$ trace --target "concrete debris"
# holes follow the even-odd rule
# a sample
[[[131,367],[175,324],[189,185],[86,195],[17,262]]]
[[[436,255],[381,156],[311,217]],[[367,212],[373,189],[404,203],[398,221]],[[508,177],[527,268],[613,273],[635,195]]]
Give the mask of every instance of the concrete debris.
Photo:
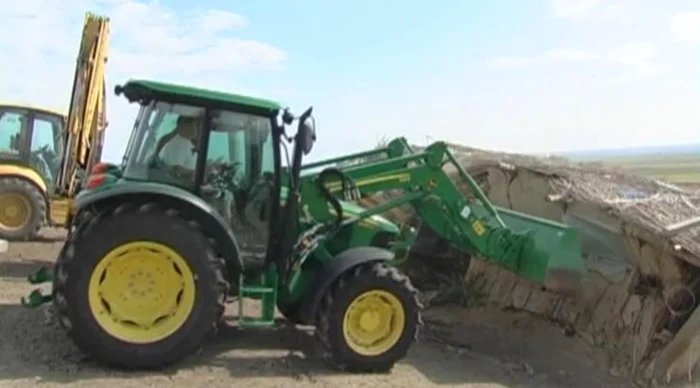
[[[461,276],[472,295],[486,295],[486,301],[501,307],[530,311],[573,328],[581,339],[607,351],[611,373],[636,380],[672,380],[678,376],[686,376],[700,358],[700,310],[695,311],[700,282],[700,193],[652,179],[603,168],[596,163],[580,164],[561,158],[547,158],[491,152],[450,144],[457,158],[496,205],[575,226],[581,231],[584,254],[592,277],[582,297],[576,300],[564,299],[519,280],[508,272],[475,258]],[[465,261],[463,252],[451,252],[452,257],[445,260],[421,260],[423,265],[441,265],[435,271],[445,271],[444,262]],[[402,209],[387,216],[397,222],[411,219],[411,209]],[[365,201],[379,203],[383,198],[375,197]],[[456,176],[456,170],[446,167],[447,172]],[[466,186],[459,189],[468,194]],[[675,341],[681,333],[684,339]]]

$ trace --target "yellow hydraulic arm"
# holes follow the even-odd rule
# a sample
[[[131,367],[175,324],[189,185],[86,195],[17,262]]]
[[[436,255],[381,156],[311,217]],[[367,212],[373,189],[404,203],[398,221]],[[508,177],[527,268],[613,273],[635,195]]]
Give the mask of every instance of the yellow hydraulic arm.
[[[94,164],[100,162],[105,129],[107,125],[106,112],[106,89],[104,76],[109,42],[109,18],[89,13],[85,16],[83,32],[78,54],[65,135],[61,165],[56,183],[56,196],[72,198],[80,187],[80,182],[87,174]]]

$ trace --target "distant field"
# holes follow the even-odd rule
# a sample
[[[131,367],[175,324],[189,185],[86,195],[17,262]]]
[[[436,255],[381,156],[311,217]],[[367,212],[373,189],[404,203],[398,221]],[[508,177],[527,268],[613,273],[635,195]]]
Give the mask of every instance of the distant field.
[[[686,154],[667,154],[636,156],[637,155],[623,156],[610,156],[597,159],[602,163],[613,166],[617,166],[634,173],[645,175],[652,176],[661,180],[681,184],[689,184],[693,186],[700,185],[700,153],[688,153]]]

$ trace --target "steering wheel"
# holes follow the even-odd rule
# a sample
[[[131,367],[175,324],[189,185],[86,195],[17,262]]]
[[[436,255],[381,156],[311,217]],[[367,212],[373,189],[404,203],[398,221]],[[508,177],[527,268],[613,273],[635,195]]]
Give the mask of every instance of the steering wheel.
[[[237,200],[236,197],[240,187],[240,183],[236,177],[238,169],[238,164],[228,162],[218,163],[210,163],[206,168],[204,181],[200,189],[202,193],[211,198],[216,199],[221,199],[225,197],[227,192],[233,194],[234,204]]]
[[[220,190],[234,192],[239,189],[240,185],[239,179],[237,178],[238,168],[240,163],[222,162],[224,163],[215,163],[208,166],[206,171],[208,185]]]

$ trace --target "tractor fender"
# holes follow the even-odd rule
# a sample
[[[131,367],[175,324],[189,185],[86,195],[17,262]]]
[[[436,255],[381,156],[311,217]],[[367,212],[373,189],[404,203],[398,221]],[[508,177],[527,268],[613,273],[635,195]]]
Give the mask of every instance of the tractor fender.
[[[50,202],[47,190],[48,190],[46,183],[39,173],[29,167],[12,164],[0,164],[0,177],[5,178],[17,178],[25,180],[36,187],[43,195],[47,211],[47,217],[50,213]]]
[[[329,288],[343,273],[361,264],[378,261],[388,261],[394,258],[394,253],[388,250],[376,247],[354,247],[346,250],[336,256],[331,260],[326,262],[318,269],[307,287],[307,294],[301,297],[300,312],[300,317],[303,322],[313,322],[322,299]]]
[[[93,191],[82,191],[76,197],[73,204],[73,216],[84,209],[99,209],[114,206],[119,202],[130,201],[147,201],[161,204],[169,202],[176,206],[199,224],[209,237],[214,240],[219,254],[226,260],[226,266],[230,273],[240,273],[244,268],[237,240],[231,228],[225,220],[214,208],[201,198],[183,189],[162,184],[146,182],[116,183],[109,188]]]

